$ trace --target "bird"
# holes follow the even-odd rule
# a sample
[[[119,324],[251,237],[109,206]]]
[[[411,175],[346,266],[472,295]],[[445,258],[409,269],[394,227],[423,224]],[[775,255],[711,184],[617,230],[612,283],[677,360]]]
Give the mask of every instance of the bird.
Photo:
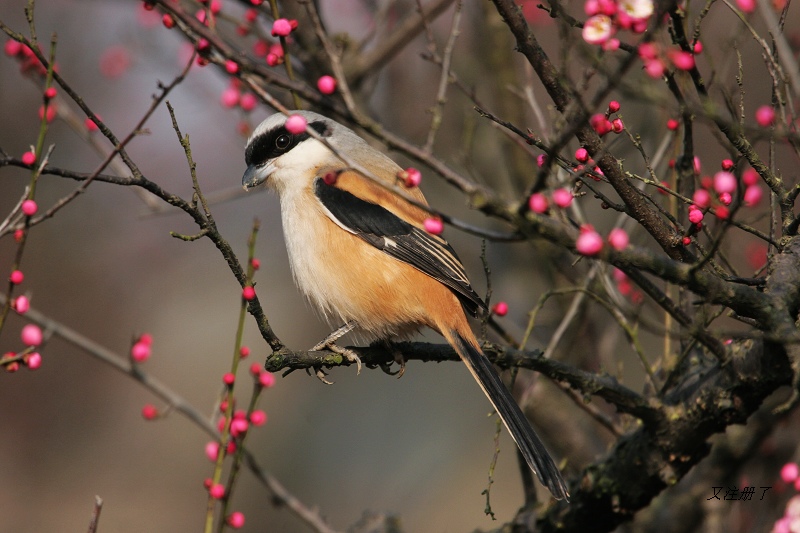
[[[311,350],[328,348],[357,361],[356,354],[335,344],[337,339],[354,329],[378,341],[408,336],[426,327],[440,333],[461,358],[501,418],[531,470],[556,499],[569,499],[568,488],[557,466],[484,353],[469,324],[466,314],[476,316],[486,312],[486,304],[472,287],[458,255],[443,237],[425,230],[425,222],[431,215],[419,206],[428,205],[418,186],[405,190],[414,203],[389,190],[400,181],[403,170],[394,160],[371,146],[352,130],[332,119],[310,111],[298,110],[289,112],[289,116],[302,116],[301,128],[287,128],[287,114],[274,113],[255,128],[245,144],[246,170],[241,181],[245,190],[264,185],[278,194],[285,242],[295,284],[329,322],[344,324]]]

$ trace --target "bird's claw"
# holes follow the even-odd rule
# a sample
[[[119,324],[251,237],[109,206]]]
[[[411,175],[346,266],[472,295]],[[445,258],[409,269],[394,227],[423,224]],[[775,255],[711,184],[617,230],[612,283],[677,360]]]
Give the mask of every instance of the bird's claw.
[[[318,379],[322,382],[327,385],[333,385],[334,383],[326,378],[326,374],[322,368],[323,367],[316,367],[315,370],[315,374]]]
[[[329,350],[342,356],[352,363],[356,363],[357,367],[357,375],[360,375],[362,364],[360,357],[356,353],[356,352],[350,349],[341,347],[332,342],[327,339],[312,347],[310,351],[319,351],[325,349]]]

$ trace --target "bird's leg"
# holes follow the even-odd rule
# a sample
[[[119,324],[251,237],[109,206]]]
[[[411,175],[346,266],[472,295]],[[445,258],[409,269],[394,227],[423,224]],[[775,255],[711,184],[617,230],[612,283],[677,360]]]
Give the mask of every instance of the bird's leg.
[[[395,363],[397,363],[401,368],[397,371],[390,370],[390,363],[382,363],[380,366],[384,372],[390,375],[396,375],[398,379],[404,375],[406,362],[402,353],[394,343],[386,339],[382,339],[376,343],[382,344],[384,348],[390,352]]]
[[[324,340],[312,347],[310,351],[318,351],[323,349],[327,349],[343,356],[348,360],[357,364],[357,374],[360,374],[362,366],[361,360],[353,350],[341,347],[335,344],[335,341],[351,331],[357,326],[357,322],[350,321],[345,324],[327,336]]]

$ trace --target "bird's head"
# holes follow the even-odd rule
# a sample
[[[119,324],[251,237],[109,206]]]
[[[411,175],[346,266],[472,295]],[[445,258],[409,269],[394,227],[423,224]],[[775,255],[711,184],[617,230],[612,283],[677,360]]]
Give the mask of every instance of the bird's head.
[[[290,133],[285,126],[287,117],[277,112],[258,125],[246,143],[245,160],[247,167],[242,179],[242,185],[246,190],[264,183],[280,192],[290,185],[305,185],[315,178],[319,168],[341,165],[339,158],[323,143],[314,138],[306,131]],[[292,111],[290,115],[300,115],[306,120],[308,127],[324,138],[338,150],[350,151],[351,147],[363,142],[355,133],[333,120],[309,111]]]

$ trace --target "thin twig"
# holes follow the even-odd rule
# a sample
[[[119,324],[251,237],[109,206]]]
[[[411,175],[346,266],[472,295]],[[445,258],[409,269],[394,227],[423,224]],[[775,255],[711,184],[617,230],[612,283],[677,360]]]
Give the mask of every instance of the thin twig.
[[[98,496],[96,494],[93,510],[88,529],[88,533],[97,533],[98,524],[103,504],[103,500]]]
[[[447,100],[446,95],[450,80],[450,69],[455,43],[460,32],[459,30],[461,15],[462,4],[461,0],[457,0],[452,22],[450,35],[447,42],[443,53],[442,62],[442,69],[437,94],[436,101],[432,110],[432,118],[426,142],[422,149],[428,152],[432,151],[436,135],[442,123],[442,112]]]

